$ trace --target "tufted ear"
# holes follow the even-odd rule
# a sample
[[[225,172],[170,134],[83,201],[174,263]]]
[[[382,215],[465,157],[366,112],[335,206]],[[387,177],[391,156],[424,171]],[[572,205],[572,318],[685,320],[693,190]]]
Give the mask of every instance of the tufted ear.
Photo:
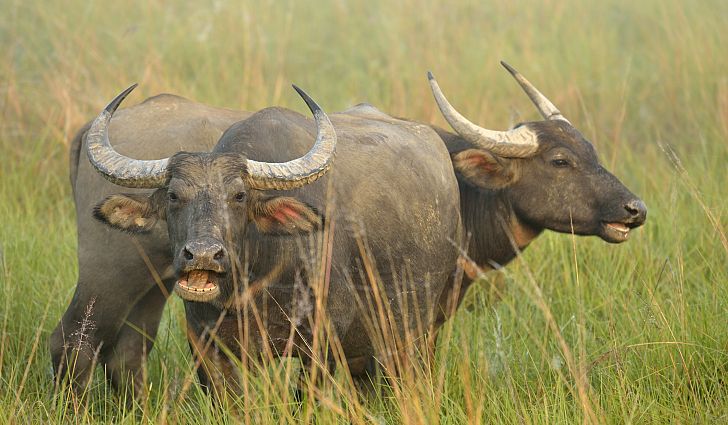
[[[323,218],[314,208],[294,198],[290,197],[279,196],[277,197],[262,197],[254,202],[249,211],[250,218],[256,225],[261,232],[271,234],[291,234],[308,233],[317,230],[322,226]]]
[[[515,167],[512,160],[496,156],[487,151],[479,149],[467,149],[451,155],[451,159],[455,170],[460,175],[470,184],[483,189],[501,189],[506,187],[515,182],[516,178]]]
[[[93,213],[94,217],[111,227],[133,233],[145,233],[150,231],[159,219],[164,219],[164,209],[158,199],[161,195],[160,189],[148,196],[136,194],[117,194],[109,196],[97,205],[94,209]]]

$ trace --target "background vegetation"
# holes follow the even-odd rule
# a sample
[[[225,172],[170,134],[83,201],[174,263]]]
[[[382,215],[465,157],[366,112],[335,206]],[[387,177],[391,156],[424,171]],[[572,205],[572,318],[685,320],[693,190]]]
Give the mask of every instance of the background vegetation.
[[[534,1],[491,0],[431,1],[213,1],[53,2],[0,0],[0,344],[0,422],[40,423],[57,422],[109,423],[247,421],[345,423],[595,423],[728,423],[728,415],[728,107],[728,56],[725,49],[728,3],[720,0],[693,2],[676,0]],[[67,149],[74,132],[131,81],[141,83],[128,104],[161,92],[171,92],[210,104],[249,110],[280,104],[303,112],[302,104],[288,85],[295,81],[332,112],[366,100],[391,114],[444,125],[429,92],[424,72],[432,70],[454,104],[472,120],[492,128],[504,128],[517,121],[537,118],[535,110],[497,61],[507,59],[546,93],[597,147],[604,163],[649,205],[648,223],[625,244],[613,247],[596,239],[546,233],[500,276],[486,281],[470,292],[465,304],[443,333],[434,374],[421,369],[390,391],[360,400],[339,373],[303,405],[293,403],[289,387],[276,371],[251,376],[254,396],[240,402],[243,407],[237,417],[213,406],[195,384],[187,389],[191,371],[180,300],[171,299],[149,367],[150,399],[136,410],[124,410],[98,374],[89,395],[73,404],[53,396],[47,337],[69,302],[76,281],[74,213],[67,176]],[[499,302],[493,300],[490,282],[501,280],[506,289]]]

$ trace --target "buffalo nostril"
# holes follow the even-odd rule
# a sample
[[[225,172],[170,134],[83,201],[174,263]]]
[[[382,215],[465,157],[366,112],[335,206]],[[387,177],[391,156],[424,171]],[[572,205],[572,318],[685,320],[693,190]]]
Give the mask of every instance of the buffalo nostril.
[[[218,268],[228,254],[222,244],[208,238],[201,238],[189,242],[185,244],[179,255],[181,260],[188,266],[201,269],[212,268]]]
[[[638,200],[633,200],[624,205],[625,210],[633,217],[640,217],[646,215],[646,207],[642,201]]]

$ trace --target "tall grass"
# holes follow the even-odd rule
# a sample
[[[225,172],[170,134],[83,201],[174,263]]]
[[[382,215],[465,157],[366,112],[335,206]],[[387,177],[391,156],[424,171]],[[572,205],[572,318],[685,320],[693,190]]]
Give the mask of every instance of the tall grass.
[[[390,1],[123,2],[44,2],[3,0],[0,21],[0,224],[0,409],[2,422],[81,422],[86,423],[290,421],[421,423],[665,423],[728,422],[728,199],[728,59],[723,38],[728,24],[728,4],[722,1],[685,2],[674,0],[580,2],[472,1]],[[531,79],[596,146],[605,164],[648,204],[649,220],[628,243],[615,247],[594,239],[546,233],[500,275],[486,277],[467,297],[462,307],[441,333],[433,371],[414,364],[401,380],[382,384],[390,389],[360,398],[341,371],[325,378],[319,387],[309,386],[305,403],[294,403],[290,387],[291,363],[275,362],[249,374],[249,396],[237,402],[245,409],[241,417],[214,405],[194,382],[180,300],[171,299],[148,368],[149,399],[137,410],[125,410],[98,373],[88,394],[74,404],[54,397],[47,342],[49,333],[68,304],[76,279],[73,207],[67,177],[67,146],[74,132],[122,88],[135,81],[141,86],[128,104],[160,92],[173,92],[208,104],[251,110],[276,104],[302,110],[287,84],[293,82],[305,88],[330,112],[366,101],[393,115],[444,125],[430,96],[424,72],[432,70],[454,104],[472,120],[494,129],[537,117],[532,108],[497,62],[504,58]]]

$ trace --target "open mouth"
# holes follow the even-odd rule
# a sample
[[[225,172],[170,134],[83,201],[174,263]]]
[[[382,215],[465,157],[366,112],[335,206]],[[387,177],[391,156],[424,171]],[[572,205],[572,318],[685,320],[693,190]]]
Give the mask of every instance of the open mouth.
[[[217,283],[217,273],[206,270],[193,270],[179,278],[175,286],[175,292],[182,298],[188,301],[203,302],[208,302],[214,300],[220,293],[220,289]]]
[[[631,228],[628,224],[617,222],[603,222],[603,232],[609,242],[613,242],[617,243],[626,241],[629,237],[630,232]]]

